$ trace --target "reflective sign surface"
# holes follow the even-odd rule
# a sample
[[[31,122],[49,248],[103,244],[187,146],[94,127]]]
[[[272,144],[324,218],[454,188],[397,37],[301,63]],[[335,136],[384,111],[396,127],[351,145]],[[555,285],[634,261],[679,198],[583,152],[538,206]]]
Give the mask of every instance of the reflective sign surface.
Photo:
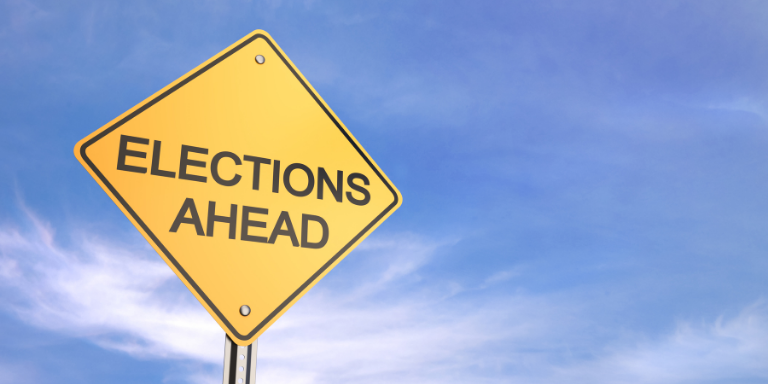
[[[265,31],[255,31],[79,142],[74,151],[79,160],[235,342],[242,345],[250,344],[402,203],[398,191]]]

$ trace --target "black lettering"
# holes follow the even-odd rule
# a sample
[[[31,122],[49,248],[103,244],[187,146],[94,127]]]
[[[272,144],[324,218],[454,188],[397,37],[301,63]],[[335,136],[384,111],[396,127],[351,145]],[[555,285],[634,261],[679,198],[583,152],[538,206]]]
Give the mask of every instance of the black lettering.
[[[259,190],[260,173],[260,164],[271,164],[271,160],[269,159],[253,156],[245,155],[242,160],[253,162],[254,166],[253,167],[253,190]],[[279,167],[278,169],[278,178],[279,176]]]
[[[147,169],[143,167],[131,166],[126,164],[126,157],[128,156],[142,158],[146,158],[147,153],[143,152],[130,150],[127,149],[128,142],[146,145],[149,145],[149,139],[136,137],[125,135],[121,135],[120,140],[117,166],[117,170],[120,170],[138,173],[146,173]]]
[[[214,222],[229,223],[229,239],[236,239],[237,204],[231,204],[230,212],[230,216],[219,216],[215,214],[215,207],[216,203],[214,201],[210,201],[208,206],[207,229],[206,234],[208,237],[212,237],[214,233]]]
[[[235,174],[232,179],[226,180],[220,177],[218,170],[218,166],[219,162],[223,157],[227,157],[232,159],[238,166],[242,164],[238,156],[231,152],[219,152],[212,158],[211,165],[211,174],[213,179],[219,184],[225,186],[234,186],[240,181],[241,177],[239,174]]]
[[[337,173],[337,181],[335,185],[331,182],[330,178],[326,172],[323,167],[318,167],[318,190],[317,199],[323,199],[323,187],[325,183],[328,186],[332,194],[337,202],[342,202],[343,196],[343,172],[339,170]]]
[[[279,192],[280,170],[280,161],[278,160],[274,160],[273,167],[273,178],[272,191],[273,193],[277,193]]]
[[[268,209],[247,206],[243,206],[242,212],[241,235],[241,240],[248,241],[256,242],[267,243],[268,239],[266,237],[258,236],[248,235],[248,229],[251,227],[262,228],[266,228],[266,223],[261,221],[252,220],[251,221],[249,217],[250,213],[262,214],[264,215],[268,214]]]
[[[198,236],[204,236],[203,228],[193,198],[186,198],[179,212],[170,229],[170,232],[176,232],[181,224],[194,224],[196,232]],[[191,213],[191,218],[186,218],[187,210]]]
[[[298,163],[294,163],[286,167],[283,177],[283,182],[286,188],[292,195],[297,196],[306,196],[311,193],[314,188],[314,184],[315,180],[311,170],[305,165]],[[308,181],[305,189],[300,191],[293,188],[290,181],[290,174],[296,169],[300,169],[306,173]]]
[[[206,162],[202,161],[192,160],[188,158],[190,152],[208,155],[208,149],[186,145],[182,145],[179,172],[179,179],[183,179],[201,182],[206,182],[207,178],[204,176],[192,175],[187,173],[187,168],[188,166],[205,168]]]
[[[299,243],[293,226],[289,216],[288,212],[282,211],[272,232],[268,241],[269,244],[274,244],[278,235],[289,236],[294,247],[298,247]],[[288,228],[284,230],[282,228],[284,222]]]
[[[164,177],[175,178],[175,172],[162,170],[159,169],[160,160],[161,152],[161,141],[155,140],[153,145],[153,149],[151,169],[150,174]]]
[[[323,247],[327,243],[329,236],[329,229],[328,225],[324,219],[319,216],[306,214],[302,214],[302,231],[301,248],[307,248],[318,249]],[[322,228],[322,233],[321,240],[315,243],[310,243],[308,240],[308,232],[309,221],[314,221],[320,224]]]
[[[347,199],[352,203],[356,205],[361,206],[365,205],[370,202],[370,193],[363,187],[354,183],[354,179],[359,179],[363,181],[364,185],[369,185],[369,180],[365,175],[358,173],[353,173],[348,176],[347,181],[350,188],[354,190],[363,194],[363,199],[357,199],[353,196],[351,192],[346,192]]]

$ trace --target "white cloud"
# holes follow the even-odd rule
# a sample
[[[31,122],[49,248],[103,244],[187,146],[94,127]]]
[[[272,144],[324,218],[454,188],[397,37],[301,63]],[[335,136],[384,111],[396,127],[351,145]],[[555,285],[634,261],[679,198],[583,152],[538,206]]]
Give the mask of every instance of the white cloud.
[[[281,382],[285,378],[293,378],[294,382],[327,383],[363,382],[368,383],[422,383],[483,382],[476,372],[505,366],[522,357],[520,351],[511,350],[504,345],[533,348],[536,340],[547,337],[546,333],[553,331],[557,310],[550,305],[534,298],[517,295],[474,304],[455,300],[441,299],[439,293],[417,290],[390,303],[360,301],[352,305],[337,305],[343,298],[334,298],[329,291],[296,308],[291,321],[278,324],[262,337],[261,348],[270,351],[262,360],[264,382]],[[502,382],[506,380],[503,376],[497,376],[487,382]]]
[[[364,242],[347,262],[344,276],[332,273],[259,339],[258,381],[269,383],[508,383],[686,383],[748,378],[768,381],[768,305],[761,301],[736,316],[699,323],[681,322],[670,335],[653,335],[616,329],[596,331],[600,306],[571,292],[537,295],[509,289],[514,277],[526,272],[515,268],[498,272],[479,282],[480,286],[457,289],[457,283],[437,279],[424,270],[440,261],[441,249],[453,244],[430,241],[413,234],[377,236]],[[57,246],[52,228],[27,211],[33,230],[28,233],[12,228],[0,229],[0,297],[14,297],[5,308],[32,325],[87,339],[107,349],[122,351],[143,359],[175,359],[179,368],[167,373],[168,381],[219,382],[223,348],[222,331],[152,251],[128,251],[108,241],[86,236],[73,251]]]
[[[746,97],[742,97],[725,102],[717,103],[712,103],[706,107],[713,109],[737,112],[741,112],[756,115],[764,121],[768,121],[768,105],[765,101]]]
[[[20,367],[9,364],[4,363],[0,363],[0,384],[16,384],[25,380],[29,380],[32,378],[38,378],[36,372],[24,371],[21,370]]]
[[[506,281],[507,281],[521,275],[521,271],[518,267],[517,269],[505,270],[497,272],[486,278],[484,286],[488,286]]]
[[[727,319],[723,317],[696,325],[689,322],[681,322],[671,334],[654,340],[635,340],[623,346],[615,346],[603,356],[595,361],[563,368],[555,375],[560,379],[578,383],[688,383],[717,382],[768,382],[768,305],[760,300],[732,318]]]
[[[211,345],[222,345],[222,333],[216,324],[198,304],[189,300],[184,292],[164,292],[166,283],[175,282],[176,277],[157,256],[126,251],[95,238],[83,239],[77,251],[68,251],[55,245],[53,231],[28,211],[27,216],[34,225],[33,233],[21,235],[16,229],[0,229],[0,285],[16,292],[10,308],[21,319],[36,326],[75,336],[86,337],[102,347],[124,351],[136,356],[195,359],[213,363],[221,360],[218,351],[212,350]]]

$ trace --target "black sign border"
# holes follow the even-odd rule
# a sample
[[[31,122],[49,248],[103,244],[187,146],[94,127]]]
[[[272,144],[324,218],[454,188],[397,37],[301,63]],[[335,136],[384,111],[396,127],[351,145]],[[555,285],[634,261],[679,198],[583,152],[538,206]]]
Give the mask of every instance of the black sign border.
[[[119,201],[163,253],[173,264],[206,303],[217,315],[235,337],[243,341],[250,339],[271,321],[299,295],[335,262],[354,244],[398,204],[399,198],[393,187],[352,138],[349,133],[336,119],[325,104],[318,97],[267,35],[257,33],[218,57],[207,65],[191,74],[163,93],[150,100],[128,115],[87,141],[80,149],[80,154],[83,159],[104,184]],[[344,246],[327,262],[249,333],[244,335],[238,332],[156,236],[87,156],[86,149],[93,144],[166,97],[207,71],[247,45],[260,38],[264,39],[298,80],[355,149],[392,193],[394,200],[388,207],[377,216]]]

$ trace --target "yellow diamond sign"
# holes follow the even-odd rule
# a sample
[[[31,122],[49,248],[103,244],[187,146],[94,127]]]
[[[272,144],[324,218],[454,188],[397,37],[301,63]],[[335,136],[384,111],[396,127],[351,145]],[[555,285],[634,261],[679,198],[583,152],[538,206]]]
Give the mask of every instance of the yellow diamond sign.
[[[256,30],[79,142],[74,149],[78,159],[234,341],[243,346],[251,343],[393,212],[401,203],[400,193],[268,34]]]

